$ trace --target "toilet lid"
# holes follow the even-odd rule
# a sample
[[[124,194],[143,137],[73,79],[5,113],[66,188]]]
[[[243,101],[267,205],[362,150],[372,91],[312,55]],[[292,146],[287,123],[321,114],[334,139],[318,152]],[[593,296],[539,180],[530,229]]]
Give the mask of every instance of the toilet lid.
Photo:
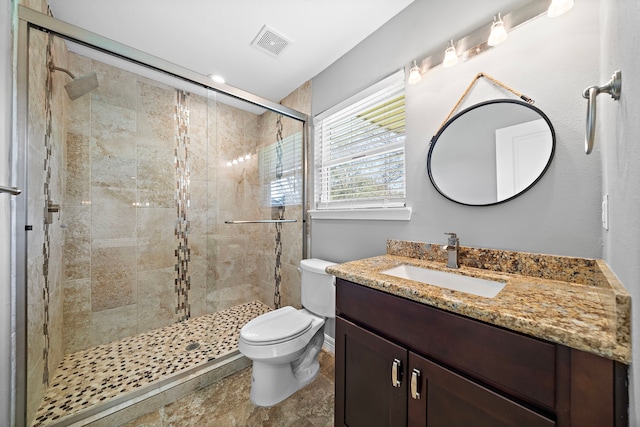
[[[240,335],[242,339],[248,342],[259,343],[264,343],[277,342],[292,338],[301,334],[311,327],[312,317],[301,312],[289,306],[278,309],[259,316],[248,322],[241,330]]]

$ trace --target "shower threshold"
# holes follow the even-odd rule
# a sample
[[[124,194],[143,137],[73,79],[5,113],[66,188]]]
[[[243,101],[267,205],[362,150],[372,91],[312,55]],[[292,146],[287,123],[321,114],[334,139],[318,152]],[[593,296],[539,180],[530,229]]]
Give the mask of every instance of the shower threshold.
[[[174,387],[190,382],[197,388],[233,373],[250,363],[238,353],[237,344],[240,328],[255,317],[272,309],[256,300],[211,314],[201,316],[142,334],[67,355],[63,359],[50,383],[36,416],[33,426],[65,426],[80,422],[91,422],[150,398],[159,396]],[[162,400],[166,403],[167,396],[162,396]],[[231,369],[220,369],[229,365]]]

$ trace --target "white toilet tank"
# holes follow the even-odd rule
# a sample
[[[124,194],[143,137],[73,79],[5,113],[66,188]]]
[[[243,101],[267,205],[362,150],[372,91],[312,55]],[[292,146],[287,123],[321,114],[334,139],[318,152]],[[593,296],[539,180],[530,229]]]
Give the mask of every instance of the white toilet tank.
[[[317,259],[305,259],[300,261],[301,277],[301,300],[303,307],[315,314],[324,317],[335,318],[335,277],[326,273],[325,268],[336,263]]]

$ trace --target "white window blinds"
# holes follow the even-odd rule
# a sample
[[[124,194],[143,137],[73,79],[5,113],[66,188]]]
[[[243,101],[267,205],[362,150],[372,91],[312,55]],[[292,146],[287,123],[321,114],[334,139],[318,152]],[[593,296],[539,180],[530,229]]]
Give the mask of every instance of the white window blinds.
[[[277,143],[272,144],[259,150],[259,165],[263,204],[265,206],[297,205],[301,204],[302,179],[302,134],[299,132],[291,136],[287,137],[282,140],[282,151],[281,155],[282,175],[280,179],[277,178],[277,169],[278,165],[277,152]]]
[[[405,206],[405,116],[404,71],[400,71],[331,109],[315,117],[314,121],[315,133],[315,189],[316,209],[341,209],[395,207]]]

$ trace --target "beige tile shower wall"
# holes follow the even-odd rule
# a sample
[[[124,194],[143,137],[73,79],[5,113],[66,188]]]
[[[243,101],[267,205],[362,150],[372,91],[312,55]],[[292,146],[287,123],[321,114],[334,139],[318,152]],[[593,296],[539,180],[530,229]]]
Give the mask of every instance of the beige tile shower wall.
[[[49,351],[50,369],[50,379],[64,354],[63,337],[63,288],[62,265],[66,214],[61,210],[59,213],[52,213],[53,222],[50,227],[51,242],[50,263],[50,280],[49,325],[50,347]],[[67,131],[65,118],[68,114],[68,109],[71,103],[63,86],[70,81],[65,73],[53,72],[52,119],[52,144],[54,148],[52,153],[51,198],[52,202],[62,206],[65,191],[64,168],[66,154],[65,139]],[[53,50],[54,61],[66,65],[68,61],[68,52],[62,39],[54,37]]]
[[[44,259],[42,249],[45,238],[43,225],[43,214],[44,198],[43,187],[45,179],[44,166],[45,105],[42,101],[45,97],[46,65],[46,36],[39,33],[30,38],[30,51],[33,58],[29,64],[29,129],[28,166],[30,178],[28,184],[28,224],[33,224],[33,231],[28,233],[27,254],[27,370],[27,423],[30,424],[42,398],[45,386],[43,382],[44,366],[43,350],[45,346],[43,323],[44,319],[44,301],[42,295],[44,287],[43,267]]]
[[[33,224],[33,231],[28,233],[27,278],[27,332],[27,387],[29,391],[27,399],[27,416],[29,423],[42,398],[44,387],[43,381],[44,367],[43,350],[45,346],[43,323],[44,319],[44,301],[42,295],[44,287],[43,267],[44,259],[42,249],[45,239],[43,224],[43,214],[44,198],[43,187],[45,179],[44,165],[45,105],[42,101],[45,97],[46,65],[46,36],[37,32],[30,39],[30,50],[32,58],[29,70],[29,129],[28,166],[30,178],[28,184],[28,224]]]
[[[71,72],[82,74],[96,70],[101,87],[71,104],[67,141],[67,185],[65,209],[69,214],[64,262],[65,292],[65,351],[72,352],[176,322],[175,306],[177,301],[174,287],[176,238],[174,234],[176,215],[175,191],[176,187],[175,160],[176,133],[174,114],[176,89],[77,55],[71,54]],[[267,247],[261,247],[266,228],[262,225],[226,225],[224,220],[261,218],[258,168],[259,116],[218,102],[213,94],[208,98],[189,94],[189,209],[190,286],[189,301],[192,316],[198,316],[259,298],[261,264],[257,262],[263,251],[273,260],[273,238]],[[226,167],[227,161],[250,152],[254,157],[239,167]]]
[[[281,237],[282,243],[281,276],[282,276],[280,288],[282,306],[290,305],[296,307],[301,307],[300,282],[300,275],[298,268],[302,255],[302,205],[286,205],[285,210],[285,219],[297,219],[297,223],[286,223],[282,225]],[[276,261],[274,254],[276,234],[274,225],[268,227],[266,231],[256,236],[260,247],[260,253],[258,257],[260,273],[256,280],[260,285],[259,291],[263,302],[273,307],[275,284],[274,274]],[[281,101],[281,104],[310,115],[311,103],[311,81],[302,85]],[[263,114],[260,119],[260,147],[266,147],[276,142],[276,125],[277,117],[275,113],[268,112]],[[302,123],[296,120],[288,118],[283,118],[283,139],[303,131]],[[272,214],[271,209],[261,205],[262,217],[270,218]]]
[[[176,219],[174,162],[175,136],[174,108],[176,101],[175,89],[123,70],[73,54],[70,68],[78,74],[96,71],[100,85],[98,89],[74,102],[69,119],[68,150],[68,189],[66,202],[70,212],[74,212],[76,221],[69,223],[65,257],[65,348],[67,352],[76,351],[170,324],[175,322],[175,248],[174,224]]]
[[[135,307],[136,305],[135,331],[130,335],[169,325],[177,321],[176,310],[177,299],[174,287],[176,258],[175,253],[177,242],[174,230],[177,215],[175,194],[176,190],[175,160],[176,138],[175,106],[177,101],[176,89],[138,76],[133,76],[136,83],[135,93],[137,97],[136,126],[137,169],[136,173],[137,195],[135,203],[136,219],[136,240],[137,254],[134,259],[137,266]]]
[[[64,299],[64,332],[63,337],[65,353],[87,348],[90,344],[91,306],[91,140],[91,96],[85,95],[71,103],[67,117],[66,162],[66,188],[63,208],[65,213],[66,226],[63,259]],[[69,70],[76,75],[83,75],[91,70],[91,60],[70,53],[69,58]]]
[[[287,218],[294,218],[298,220],[294,227],[283,228],[283,301],[283,305],[301,306],[300,288],[300,273],[298,269],[302,254],[303,229],[302,224],[303,218],[302,214],[303,210],[301,205],[287,207]],[[307,81],[280,102],[284,105],[309,115],[311,114],[311,81]],[[301,122],[291,119],[287,119],[284,123],[284,127],[283,131],[285,136],[293,135],[299,132],[303,132],[303,126]]]
[[[215,219],[215,213],[210,214],[211,205],[216,206],[211,199],[210,189],[215,189],[215,171],[217,167],[217,152],[215,148],[216,136],[215,138],[216,108],[215,101],[199,96],[191,95],[189,99],[190,113],[189,121],[190,150],[190,219],[191,233],[189,238],[191,259],[190,264],[191,280],[189,300],[191,308],[191,316],[195,317],[213,312],[207,308],[208,249],[208,244],[209,233],[216,230],[208,225]]]
[[[224,220],[248,220],[260,218],[258,209],[260,196],[258,181],[258,158],[255,154],[258,141],[258,115],[218,102],[217,109],[217,127],[218,157],[216,167],[217,175],[215,179],[216,185],[212,195],[217,208],[216,229],[209,246],[213,249],[209,255],[210,276],[208,282],[207,303],[211,311],[216,311],[257,297],[258,284],[256,279],[257,265],[255,261],[260,249],[256,243],[256,236],[263,232],[264,225],[256,224],[228,225]],[[227,166],[226,162],[251,153],[251,159],[233,166]]]
[[[49,378],[53,376],[56,367],[63,355],[62,335],[63,325],[62,252],[64,235],[61,226],[66,218],[66,212],[53,213],[53,222],[49,225],[48,250],[45,256],[44,246],[46,239],[44,222],[46,205],[45,186],[49,187],[49,201],[60,204],[65,191],[63,177],[64,155],[65,117],[69,102],[63,87],[68,81],[66,74],[54,71],[50,106],[51,116],[51,126],[49,130],[50,152],[45,148],[45,136],[47,132],[47,118],[45,104],[47,97],[46,87],[47,71],[47,52],[48,35],[33,29],[30,36],[29,57],[29,136],[28,155],[29,161],[28,216],[27,223],[34,227],[28,235],[27,274],[27,422],[31,423]],[[53,41],[51,58],[55,65],[64,67],[67,63],[67,53],[64,45],[59,39]],[[44,270],[48,270],[46,283]],[[47,164],[50,172],[47,177]]]

